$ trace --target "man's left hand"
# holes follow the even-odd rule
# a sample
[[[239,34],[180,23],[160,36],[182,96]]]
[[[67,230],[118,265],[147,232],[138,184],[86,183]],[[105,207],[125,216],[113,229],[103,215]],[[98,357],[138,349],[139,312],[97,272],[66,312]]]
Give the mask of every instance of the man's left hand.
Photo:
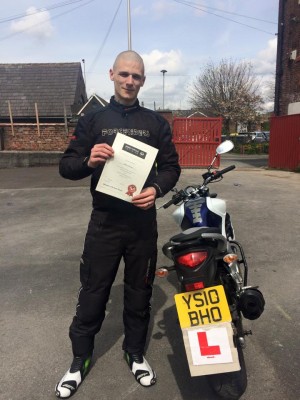
[[[156,194],[156,189],[153,187],[148,187],[143,189],[139,195],[133,196],[132,200],[132,204],[139,208],[140,208],[144,210],[150,209],[155,204]]]

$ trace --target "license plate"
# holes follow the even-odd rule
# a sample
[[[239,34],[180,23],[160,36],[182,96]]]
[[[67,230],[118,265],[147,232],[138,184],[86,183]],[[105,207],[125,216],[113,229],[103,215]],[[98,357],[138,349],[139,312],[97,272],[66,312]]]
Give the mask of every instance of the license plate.
[[[191,327],[231,321],[231,316],[223,286],[220,285],[195,291],[181,293],[174,296],[180,324],[181,328]]]

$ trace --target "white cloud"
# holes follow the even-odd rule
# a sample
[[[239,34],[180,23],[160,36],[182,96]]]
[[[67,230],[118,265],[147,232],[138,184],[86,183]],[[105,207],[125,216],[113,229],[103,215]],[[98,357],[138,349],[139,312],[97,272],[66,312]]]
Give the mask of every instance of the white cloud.
[[[155,101],[157,108],[162,108],[163,98],[162,94],[163,84],[163,75],[160,71],[164,69],[168,72],[165,75],[164,100],[165,108],[178,109],[180,106],[185,107],[187,106],[186,99],[186,91],[184,89],[188,78],[187,64],[183,58],[183,54],[178,50],[172,50],[165,52],[156,49],[147,54],[141,54],[144,60],[147,79],[146,80],[145,87],[143,88],[139,97],[144,103],[146,107],[152,108]]]
[[[276,62],[277,46],[277,38],[274,38],[270,40],[269,39],[267,48],[264,49],[259,52],[257,57],[252,62],[256,73],[260,75],[270,75],[275,73]]]
[[[268,99],[274,94],[275,82],[276,59],[277,51],[277,37],[268,41],[267,47],[263,50],[259,51],[256,58],[251,60],[255,72],[260,83],[260,90],[262,95],[265,100],[264,109],[267,111],[273,110],[274,102]]]
[[[54,32],[54,29],[51,20],[50,14],[48,11],[35,8],[36,7],[29,7],[26,12],[26,16],[22,18],[11,23],[11,30],[16,33],[23,32],[29,35],[36,37],[40,39],[48,38],[52,36]]]
[[[185,69],[183,58],[180,50],[171,50],[168,52],[162,52],[156,49],[151,51],[151,53],[142,55],[145,64],[146,74],[158,74],[163,69],[167,70],[171,75],[182,73]]]

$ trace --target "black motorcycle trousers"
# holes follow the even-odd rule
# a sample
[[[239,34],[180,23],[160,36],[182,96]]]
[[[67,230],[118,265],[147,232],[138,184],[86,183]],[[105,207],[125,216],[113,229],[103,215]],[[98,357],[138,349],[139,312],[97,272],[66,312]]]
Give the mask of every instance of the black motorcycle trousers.
[[[95,335],[99,332],[105,317],[106,304],[122,258],[124,262],[124,298],[123,313],[124,333],[123,350],[132,353],[143,353],[146,341],[150,315],[150,303],[157,259],[157,234],[156,211],[154,207],[146,211],[137,209],[129,213],[117,213],[110,211],[103,211],[93,210],[86,235],[83,253],[80,264],[80,274],[81,286],[79,293],[76,314],[70,327],[69,335],[72,343],[72,347],[74,356],[87,356],[93,352]]]

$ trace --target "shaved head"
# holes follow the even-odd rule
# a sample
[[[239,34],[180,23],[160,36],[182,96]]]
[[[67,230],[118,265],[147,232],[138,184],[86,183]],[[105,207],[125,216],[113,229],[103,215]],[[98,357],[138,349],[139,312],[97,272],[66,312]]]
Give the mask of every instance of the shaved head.
[[[144,74],[144,64],[143,60],[139,54],[134,51],[129,50],[121,52],[117,57],[112,67],[109,72],[110,78],[114,83],[115,93],[115,100],[121,104],[128,106],[132,105],[137,101],[137,96],[141,87],[143,87],[146,78]]]
[[[124,51],[122,52],[117,56],[113,65],[113,70],[117,70],[116,69],[121,61],[128,61],[138,63],[141,67],[144,75],[144,63],[142,58],[139,54],[134,51],[128,50],[129,51]]]

